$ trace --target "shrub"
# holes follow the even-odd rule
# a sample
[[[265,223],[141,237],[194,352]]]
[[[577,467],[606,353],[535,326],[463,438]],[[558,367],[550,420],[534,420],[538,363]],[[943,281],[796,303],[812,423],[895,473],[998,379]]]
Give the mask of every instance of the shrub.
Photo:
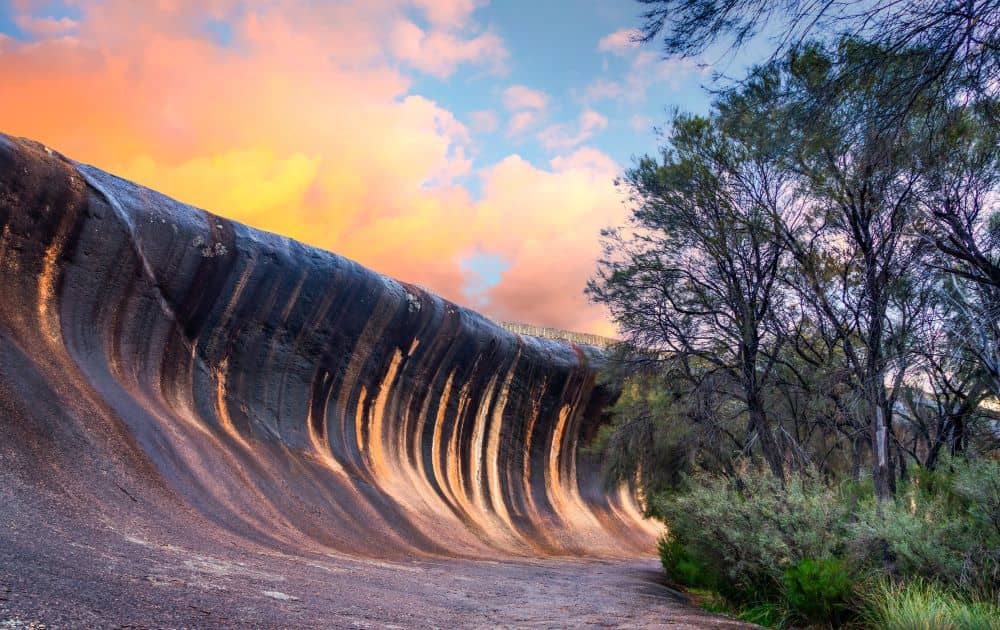
[[[666,520],[668,528],[658,547],[665,570],[680,585],[717,592],[738,616],[768,625],[780,625],[788,620],[835,625],[851,620],[862,610],[872,627],[953,628],[1000,628],[1000,463],[988,460],[970,461],[944,461],[938,471],[914,471],[913,481],[900,487],[895,499],[877,504],[867,481],[831,486],[814,473],[792,476],[782,483],[767,470],[741,469],[739,480],[704,473],[689,478],[683,491],[659,494],[651,498],[652,510]],[[868,597],[855,588],[856,577],[887,574],[903,586],[881,585]]]
[[[715,570],[706,563],[702,561],[679,541],[664,534],[658,542],[658,546],[662,565],[670,577],[677,583],[686,587],[719,590],[721,581]]]
[[[957,460],[943,462],[938,471],[921,473],[890,502],[879,505],[872,498],[862,501],[856,522],[851,528],[857,557],[870,557],[876,565],[886,558],[894,567],[897,575],[904,578],[920,578],[941,582],[968,594],[997,602],[1000,579],[1000,463],[987,460],[969,461]]]
[[[879,582],[866,597],[863,619],[870,627],[888,630],[1000,630],[1000,608],[988,603],[964,601],[938,586],[922,580],[916,580],[906,584],[892,584],[886,581]]]
[[[847,616],[848,606],[853,593],[854,582],[846,564],[840,559],[829,558],[820,560],[804,559],[787,568],[784,573],[784,598],[791,611],[809,621],[835,624],[840,622]]]
[[[846,541],[846,508],[833,491],[816,476],[793,477],[783,484],[766,470],[744,470],[741,488],[734,480],[712,475],[694,476],[686,492],[653,497],[654,509],[665,518],[669,528],[661,548],[665,568],[677,581],[717,582],[719,592],[735,603],[750,604],[779,600],[784,587],[784,571],[803,559],[836,557],[844,552]]]

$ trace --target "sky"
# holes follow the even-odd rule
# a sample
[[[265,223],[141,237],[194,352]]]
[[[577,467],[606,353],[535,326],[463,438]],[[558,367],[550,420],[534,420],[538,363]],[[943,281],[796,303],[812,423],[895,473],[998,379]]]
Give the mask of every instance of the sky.
[[[670,110],[706,111],[713,69],[731,73],[741,65],[732,59],[721,69],[700,59],[663,59],[656,46],[638,47],[629,41],[643,7],[629,0],[333,0],[0,0],[0,132],[36,139],[74,159],[94,165],[220,215],[322,247],[496,318],[614,336],[614,328],[603,308],[588,302],[583,290],[600,254],[599,230],[625,222],[629,208],[613,181],[640,155],[657,151],[655,127],[667,122]]]

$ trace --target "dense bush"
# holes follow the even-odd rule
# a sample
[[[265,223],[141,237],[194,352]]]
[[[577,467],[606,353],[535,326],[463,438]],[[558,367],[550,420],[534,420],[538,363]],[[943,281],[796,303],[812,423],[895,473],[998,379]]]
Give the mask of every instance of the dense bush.
[[[665,568],[677,582],[702,587],[718,584],[721,593],[732,601],[746,604],[757,603],[778,598],[785,587],[785,570],[804,560],[835,557],[843,554],[847,540],[847,508],[834,491],[815,475],[795,476],[783,484],[766,470],[745,470],[738,481],[719,476],[701,475],[693,477],[686,490],[653,498],[651,507],[669,526],[661,546]]]
[[[718,591],[723,589],[724,582],[712,567],[698,557],[696,550],[689,550],[680,540],[664,535],[659,541],[658,547],[662,564],[667,572],[675,581],[688,587]]]
[[[863,501],[858,512],[857,522],[851,526],[856,553],[862,557],[877,557],[884,552],[889,563],[899,575],[938,581],[968,594],[1000,603],[1000,471],[1000,462],[985,460],[973,463],[955,460],[943,462],[935,472],[922,472],[889,503],[880,505],[871,498]]]
[[[835,624],[847,618],[849,606],[853,593],[854,581],[846,563],[842,559],[829,558],[821,560],[804,559],[786,569],[784,576],[784,598],[791,612],[809,621]]]
[[[896,499],[878,504],[868,483],[830,484],[811,471],[789,477],[783,482],[764,469],[742,469],[738,478],[702,474],[691,477],[682,490],[652,497],[650,509],[666,521],[668,528],[660,542],[660,556],[666,571],[678,584],[719,594],[741,617],[762,609],[771,626],[778,610],[785,622],[838,625],[860,614],[876,627],[949,628],[997,628],[1000,539],[1000,463],[989,460],[968,461],[959,459],[943,461],[936,472],[915,471],[912,482],[899,488]]]

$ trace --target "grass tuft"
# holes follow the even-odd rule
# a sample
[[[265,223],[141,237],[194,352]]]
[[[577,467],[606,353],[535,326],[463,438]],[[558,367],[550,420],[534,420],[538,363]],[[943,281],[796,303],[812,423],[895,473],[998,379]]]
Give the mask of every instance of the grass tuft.
[[[945,589],[926,581],[914,581],[900,585],[881,580],[867,596],[863,618],[867,626],[889,630],[1000,630],[1000,608],[986,602],[972,602],[961,599]]]

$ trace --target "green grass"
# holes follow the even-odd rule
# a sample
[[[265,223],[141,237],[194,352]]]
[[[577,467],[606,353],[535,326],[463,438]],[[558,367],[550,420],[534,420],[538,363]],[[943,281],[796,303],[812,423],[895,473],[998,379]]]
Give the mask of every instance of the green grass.
[[[902,585],[895,585],[884,581],[877,584],[866,597],[866,607],[862,619],[868,627],[890,630],[1000,630],[1000,607],[984,602],[972,602],[958,598],[948,591],[930,583],[917,581]]]
[[[749,607],[740,607],[732,605],[723,597],[711,589],[697,588],[687,588],[686,591],[702,609],[759,625],[768,628],[783,628],[787,614],[778,605],[771,603],[764,603]]]

